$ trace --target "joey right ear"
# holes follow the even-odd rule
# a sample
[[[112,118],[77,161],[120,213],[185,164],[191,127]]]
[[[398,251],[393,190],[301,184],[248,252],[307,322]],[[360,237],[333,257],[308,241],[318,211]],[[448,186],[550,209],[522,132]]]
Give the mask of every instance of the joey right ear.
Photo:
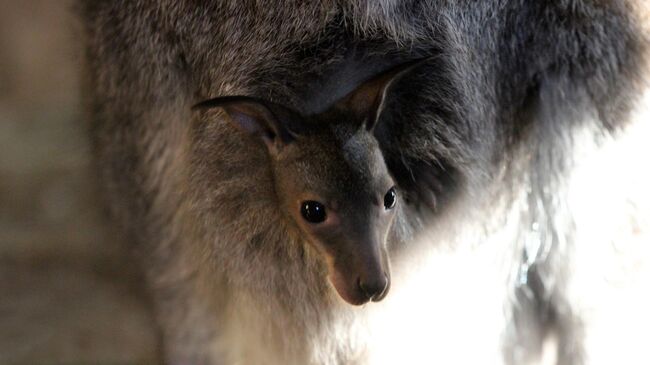
[[[292,142],[296,135],[287,126],[291,123],[290,119],[294,118],[294,113],[288,109],[276,104],[270,103],[257,98],[242,96],[226,96],[211,99],[198,103],[191,108],[195,110],[200,109],[222,108],[229,116],[231,121],[239,128],[251,134],[259,136],[267,145],[271,149],[276,150],[282,146]]]
[[[362,84],[343,98],[337,102],[339,107],[350,112],[358,118],[356,119],[365,121],[365,126],[368,130],[372,130],[376,125],[378,119],[384,107],[386,95],[392,84],[398,80],[404,75],[429,60],[430,56],[426,58],[419,59],[399,65],[383,73],[378,75]]]

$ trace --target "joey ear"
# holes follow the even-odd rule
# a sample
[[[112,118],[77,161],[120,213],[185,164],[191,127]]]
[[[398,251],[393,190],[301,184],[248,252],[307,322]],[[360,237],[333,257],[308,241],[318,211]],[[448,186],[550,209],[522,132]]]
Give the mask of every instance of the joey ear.
[[[428,58],[405,63],[387,71],[365,82],[342,99],[336,104],[341,108],[353,113],[358,118],[364,121],[367,130],[373,130],[384,108],[386,95],[392,84],[399,79],[405,74],[425,62]]]
[[[231,121],[239,128],[251,134],[261,137],[270,149],[276,150],[284,145],[293,142],[295,135],[287,126],[293,123],[291,119],[295,118],[295,113],[279,105],[264,101],[256,98],[243,96],[226,96],[211,99],[198,103],[191,108],[195,110],[199,109],[222,108],[229,116]]]

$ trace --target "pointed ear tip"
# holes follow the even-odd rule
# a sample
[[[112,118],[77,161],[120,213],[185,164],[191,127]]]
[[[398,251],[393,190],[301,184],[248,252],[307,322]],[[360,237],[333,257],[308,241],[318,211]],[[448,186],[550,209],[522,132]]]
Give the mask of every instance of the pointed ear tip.
[[[195,104],[190,108],[193,110],[199,110],[213,108],[223,108],[225,109],[236,105],[251,104],[261,104],[258,100],[242,96],[222,96],[220,97],[212,98],[199,102]]]
[[[204,104],[205,104],[205,101],[201,101],[203,102],[199,102],[191,106],[191,110],[194,111],[196,111],[201,110],[206,108]]]
[[[191,107],[191,110],[195,111],[208,109],[212,108],[223,107],[225,103],[221,100],[223,98],[212,98],[214,99],[210,99],[199,102],[195,104]]]

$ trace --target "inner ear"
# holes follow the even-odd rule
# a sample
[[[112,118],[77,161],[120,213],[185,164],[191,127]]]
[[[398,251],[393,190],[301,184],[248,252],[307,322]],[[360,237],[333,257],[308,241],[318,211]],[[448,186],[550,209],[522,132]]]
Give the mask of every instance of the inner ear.
[[[296,125],[297,113],[283,106],[256,98],[244,96],[226,96],[211,99],[204,101],[193,106],[194,110],[201,109],[222,108],[228,115],[232,123],[239,128],[251,134],[259,136],[270,147],[277,148],[292,142],[298,133],[290,128],[291,125]]]
[[[427,60],[429,58],[425,58],[403,64],[381,74],[363,83],[356,89],[335,104],[340,108],[351,113],[360,121],[364,121],[367,129],[372,130],[375,126],[380,116],[385,104],[386,95],[392,85],[404,75]]]

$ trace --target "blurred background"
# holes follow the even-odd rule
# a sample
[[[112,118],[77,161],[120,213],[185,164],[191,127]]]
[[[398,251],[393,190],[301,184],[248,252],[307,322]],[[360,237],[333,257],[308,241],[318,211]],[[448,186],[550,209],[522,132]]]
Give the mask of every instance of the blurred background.
[[[119,239],[104,224],[104,215],[93,186],[89,147],[80,107],[80,29],[69,0],[0,0],[0,364],[146,364],[156,362],[156,340],[152,318],[133,272],[128,271],[129,259]]]

